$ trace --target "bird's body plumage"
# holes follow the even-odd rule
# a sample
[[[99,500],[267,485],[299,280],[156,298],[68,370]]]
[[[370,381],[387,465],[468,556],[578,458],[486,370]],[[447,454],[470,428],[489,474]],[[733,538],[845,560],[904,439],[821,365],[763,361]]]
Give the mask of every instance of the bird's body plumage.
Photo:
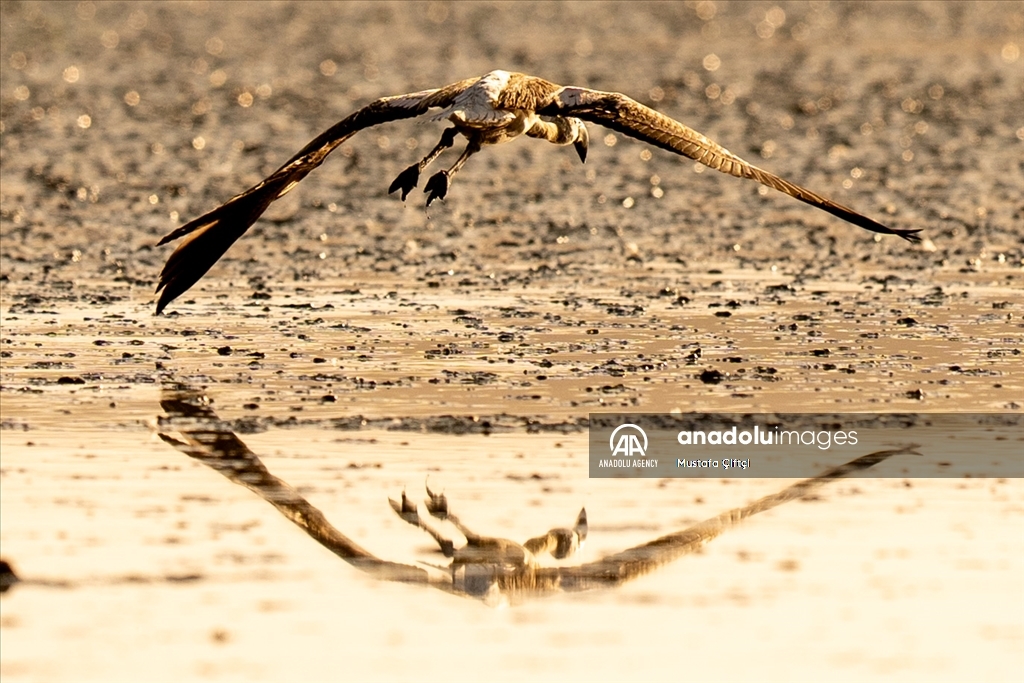
[[[504,143],[524,135],[563,145],[573,144],[582,161],[586,157],[588,134],[584,122],[595,123],[734,176],[754,180],[868,230],[916,241],[916,230],[895,230],[748,163],[692,129],[621,94],[558,85],[524,74],[495,70],[482,77],[463,80],[444,87],[375,100],[326,130],[260,183],[164,237],[159,244],[188,236],[168,258],[159,278],[157,312],[197,282],[274,201],[285,194],[328,157],[331,152],[360,130],[392,121],[422,116],[433,109],[441,109],[432,118],[449,120],[453,125],[430,154],[398,176],[389,191],[401,190],[403,199],[417,183],[420,172],[461,134],[470,142],[454,166],[435,175],[427,182],[428,202],[445,196],[452,177],[481,146]]]

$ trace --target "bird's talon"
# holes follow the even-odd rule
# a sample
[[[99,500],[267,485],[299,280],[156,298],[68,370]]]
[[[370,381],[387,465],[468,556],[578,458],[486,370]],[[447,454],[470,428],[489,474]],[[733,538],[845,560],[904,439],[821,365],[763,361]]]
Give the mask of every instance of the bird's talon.
[[[396,177],[389,188],[388,193],[391,194],[397,190],[401,190],[401,199],[404,201],[409,193],[417,186],[419,178],[420,172],[419,166],[414,164],[406,169]]]
[[[447,171],[441,171],[431,177],[424,189],[424,193],[428,194],[426,205],[428,206],[436,199],[444,200],[450,185],[450,179]]]

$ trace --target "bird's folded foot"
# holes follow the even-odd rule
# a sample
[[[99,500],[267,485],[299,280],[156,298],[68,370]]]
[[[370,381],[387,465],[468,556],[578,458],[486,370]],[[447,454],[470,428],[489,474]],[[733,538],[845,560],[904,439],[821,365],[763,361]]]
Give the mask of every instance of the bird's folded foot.
[[[424,189],[424,193],[428,194],[426,205],[428,206],[436,199],[444,200],[450,185],[450,177],[447,171],[440,171],[430,178]]]
[[[419,178],[420,172],[418,165],[414,164],[399,174],[389,187],[388,193],[391,194],[397,190],[401,190],[401,199],[404,201],[411,190],[417,186]]]

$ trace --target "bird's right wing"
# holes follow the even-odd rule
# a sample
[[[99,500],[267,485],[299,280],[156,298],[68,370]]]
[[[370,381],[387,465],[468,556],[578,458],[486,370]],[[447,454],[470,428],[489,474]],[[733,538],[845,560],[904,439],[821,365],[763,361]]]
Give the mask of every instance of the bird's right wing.
[[[695,160],[711,168],[737,177],[751,179],[825,211],[857,226],[878,233],[897,235],[909,241],[918,241],[917,230],[893,229],[863,215],[747,162],[698,132],[675,120],[618,93],[596,91],[577,87],[563,87],[552,95],[546,104],[536,110],[539,115],[574,117],[598,124],[663,149]]]
[[[826,471],[817,477],[806,479],[743,507],[730,510],[678,532],[661,537],[649,542],[577,567],[559,568],[547,571],[559,573],[560,587],[565,590],[582,590],[604,586],[617,585],[641,576],[682,556],[696,551],[708,542],[751,516],[804,496],[823,485],[871,467],[893,456],[904,454],[916,454],[916,444],[901,448],[872,452]]]
[[[360,130],[392,121],[420,116],[431,108],[449,106],[454,98],[477,79],[468,79],[437,89],[378,99],[358,110],[319,135],[276,171],[257,185],[234,197],[224,204],[178,228],[160,240],[158,246],[182,237],[188,236],[169,257],[160,275],[157,291],[161,292],[157,305],[157,315],[171,301],[194,285],[253,224],[275,200],[283,196],[322,162],[337,147]]]
[[[417,583],[430,583],[427,571],[418,567],[382,560],[354,542],[329,523],[321,511],[310,503],[293,487],[269,472],[260,459],[216,414],[203,393],[186,385],[165,379],[161,397],[161,405],[167,415],[159,418],[159,435],[162,440],[180,451],[217,471],[234,483],[248,488],[268,502],[312,538],[353,566],[380,579]]]

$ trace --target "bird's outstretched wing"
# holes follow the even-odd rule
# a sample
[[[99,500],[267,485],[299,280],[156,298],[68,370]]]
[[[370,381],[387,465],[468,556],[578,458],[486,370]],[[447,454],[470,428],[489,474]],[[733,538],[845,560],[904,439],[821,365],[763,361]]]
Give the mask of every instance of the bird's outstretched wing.
[[[697,551],[705,544],[748,518],[782,504],[805,496],[824,485],[867,469],[896,455],[916,454],[916,443],[904,447],[870,453],[828,470],[817,477],[806,479],[740,508],[735,508],[685,529],[601,559],[569,569],[558,568],[547,571],[558,572],[561,587],[566,590],[582,590],[602,586],[617,585],[641,576],[686,554]]]
[[[159,418],[159,436],[165,442],[218,472],[233,482],[250,489],[272,505],[313,539],[358,569],[381,579],[413,583],[429,583],[429,575],[421,568],[380,559],[354,542],[329,523],[321,511],[310,503],[294,488],[269,472],[260,459],[217,415],[202,392],[165,377],[160,403],[167,415]]]
[[[319,135],[269,177],[215,209],[178,228],[160,240],[158,246],[182,237],[188,236],[169,257],[160,275],[157,291],[161,292],[157,305],[156,313],[160,314],[166,305],[194,285],[253,224],[264,212],[271,203],[285,194],[314,169],[337,147],[360,130],[388,122],[422,115],[431,108],[449,106],[454,98],[477,79],[470,78],[438,89],[379,99],[358,110]]]
[[[825,211],[857,226],[878,233],[897,235],[909,241],[918,241],[917,230],[893,229],[837,203],[746,162],[703,135],[679,122],[618,93],[603,92],[574,87],[564,87],[552,95],[548,102],[537,110],[537,114],[551,116],[569,116],[595,123],[666,150],[695,160],[711,168],[737,177],[751,179]]]

